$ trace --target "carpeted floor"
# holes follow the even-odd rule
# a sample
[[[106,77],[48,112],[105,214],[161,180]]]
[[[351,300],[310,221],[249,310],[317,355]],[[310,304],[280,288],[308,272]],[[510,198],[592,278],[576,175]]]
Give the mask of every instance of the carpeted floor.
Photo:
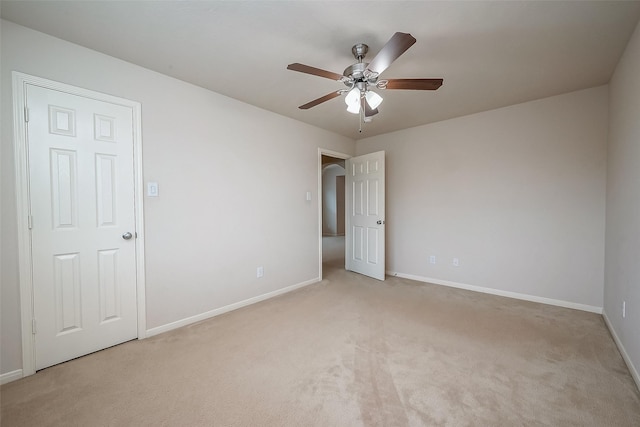
[[[29,377],[1,387],[2,426],[435,426],[441,425],[520,426],[640,426],[640,395],[600,315],[393,278],[381,282],[345,271],[337,249],[333,255],[325,259],[323,281],[286,295],[142,341],[134,341],[43,370]]]

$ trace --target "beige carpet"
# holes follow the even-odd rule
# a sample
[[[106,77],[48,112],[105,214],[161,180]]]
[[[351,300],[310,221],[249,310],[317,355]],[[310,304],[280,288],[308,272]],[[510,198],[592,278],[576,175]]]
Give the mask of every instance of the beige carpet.
[[[600,315],[392,278],[383,283],[340,269],[341,259],[330,258],[324,268],[324,281],[304,289],[147,340],[134,341],[38,372],[34,375],[1,387],[2,426],[436,426],[441,425],[520,426],[640,426],[640,395]]]

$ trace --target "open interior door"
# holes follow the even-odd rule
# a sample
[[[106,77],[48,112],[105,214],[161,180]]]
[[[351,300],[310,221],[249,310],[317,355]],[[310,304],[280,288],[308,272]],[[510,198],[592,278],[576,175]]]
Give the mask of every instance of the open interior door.
[[[346,209],[347,213],[346,248],[346,269],[380,280],[385,280],[385,152],[382,151],[351,158],[346,160]]]

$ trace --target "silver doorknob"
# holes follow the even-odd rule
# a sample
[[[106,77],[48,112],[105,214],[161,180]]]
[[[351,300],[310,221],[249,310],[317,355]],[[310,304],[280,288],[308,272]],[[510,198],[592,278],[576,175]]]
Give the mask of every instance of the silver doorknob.
[[[131,232],[127,232],[122,235],[122,237],[123,239],[128,240],[132,238],[133,236]]]
[[[385,223],[384,220],[378,220],[377,223],[379,225],[381,225]]]

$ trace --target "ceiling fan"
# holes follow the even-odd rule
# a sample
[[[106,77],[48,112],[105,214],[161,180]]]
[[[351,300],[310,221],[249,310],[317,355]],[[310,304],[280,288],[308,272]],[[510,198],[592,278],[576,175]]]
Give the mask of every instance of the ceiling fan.
[[[287,69],[330,79],[344,83],[348,88],[337,90],[298,107],[302,109],[308,109],[330,100],[346,93],[345,102],[349,112],[360,115],[362,121],[369,122],[378,111],[378,107],[382,101],[382,96],[371,90],[371,86],[381,90],[391,89],[418,90],[437,90],[442,84],[444,79],[380,79],[380,74],[388,68],[391,64],[414,44],[416,40],[411,34],[396,32],[369,64],[363,61],[368,51],[368,45],[361,43],[352,46],[352,53],[358,62],[346,68],[342,75],[321,69],[298,63],[288,64]]]

